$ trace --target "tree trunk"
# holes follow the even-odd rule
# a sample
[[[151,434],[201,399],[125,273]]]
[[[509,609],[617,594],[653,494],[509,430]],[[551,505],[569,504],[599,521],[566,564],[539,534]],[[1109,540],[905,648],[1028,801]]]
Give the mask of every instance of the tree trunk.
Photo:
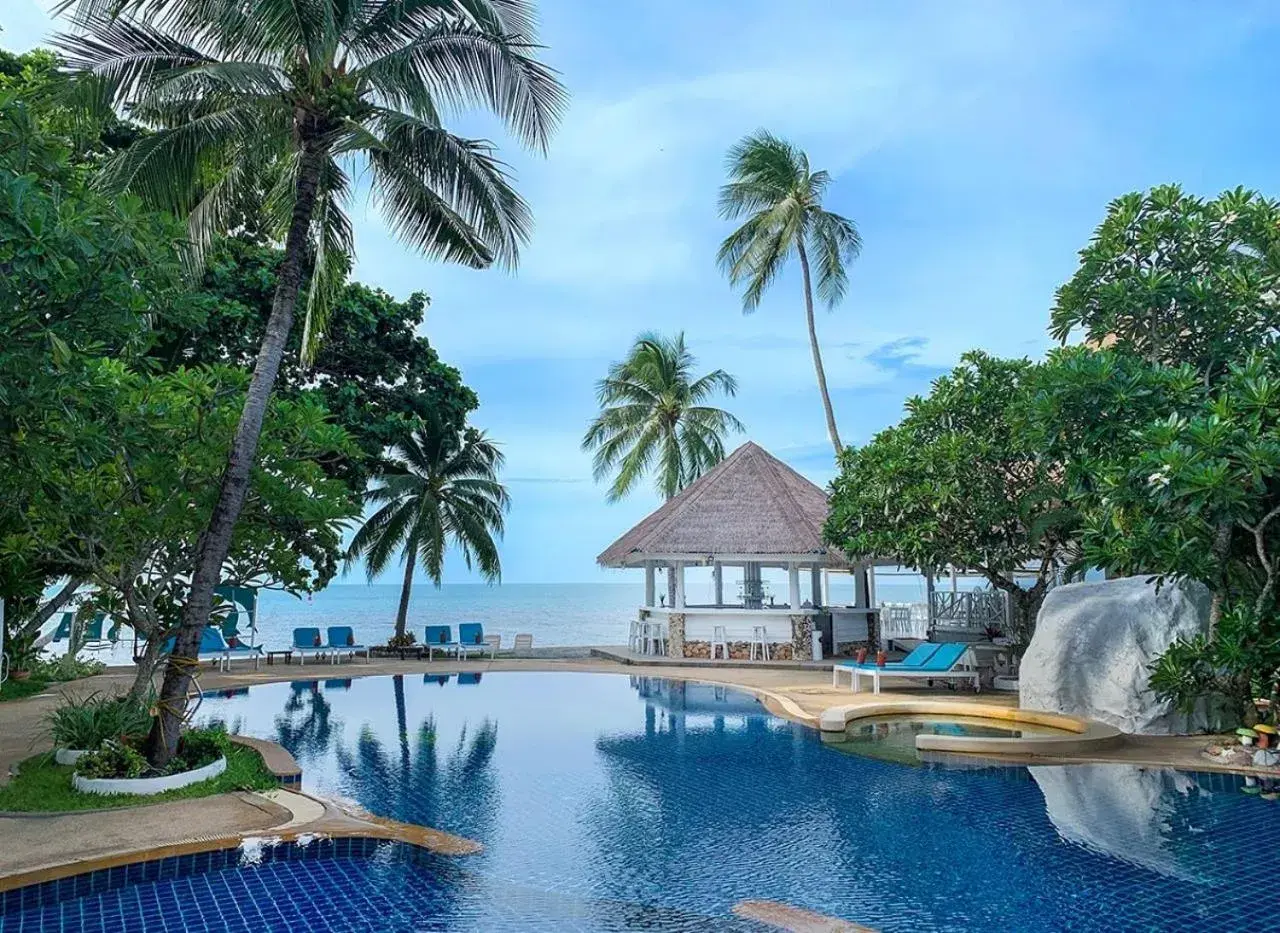
[[[798,243],[798,252],[802,271],[808,333],[816,376],[824,408],[829,436],[837,457],[843,449],[838,435],[836,423],[828,389],[817,336],[811,285],[810,270],[806,252],[802,243]]]
[[[85,582],[84,578],[72,577],[55,596],[39,607],[35,614],[26,622],[22,626],[19,632],[19,638],[38,632],[53,615],[70,601],[75,594],[79,586]],[[38,638],[34,641],[33,648],[38,650],[51,642],[57,628],[45,635]]]
[[[295,202],[271,313],[223,475],[218,497],[207,528],[200,538],[196,565],[174,648],[168,661],[158,703],[158,713],[147,742],[147,758],[153,766],[163,767],[174,755],[186,709],[186,698],[193,670],[198,668],[197,656],[201,637],[212,610],[213,593],[220,580],[223,564],[229,551],[234,528],[246,499],[264,417],[292,326],[302,279],[321,166],[320,157],[305,144],[295,190]]]
[[[147,697],[153,687],[153,678],[164,642],[163,638],[156,636],[147,639],[141,659],[137,663],[137,670],[134,682],[129,692],[129,697],[140,701]]]
[[[1213,588],[1208,621],[1208,638],[1214,640],[1222,614],[1226,591],[1227,563],[1230,551],[1233,528],[1233,522],[1227,521],[1218,524],[1211,550],[1213,556],[1218,565],[1216,573],[1216,584]]]
[[[406,548],[406,564],[398,610],[395,625],[395,636],[397,644],[401,644],[406,631],[407,616],[417,555],[417,547],[411,542]]]

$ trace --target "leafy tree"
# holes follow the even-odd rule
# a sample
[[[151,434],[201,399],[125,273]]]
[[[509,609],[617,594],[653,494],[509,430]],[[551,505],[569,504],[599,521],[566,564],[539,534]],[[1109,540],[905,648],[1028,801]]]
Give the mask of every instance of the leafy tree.
[[[734,415],[706,404],[717,392],[732,397],[738,388],[735,378],[721,369],[696,378],[692,374],[697,361],[686,347],[683,332],[670,339],[651,332],[639,335],[625,360],[613,364],[606,377],[597,384],[597,395],[602,411],[590,424],[582,442],[583,450],[594,450],[593,469],[596,480],[615,474],[607,498],[615,502],[630,492],[644,475],[652,473],[659,493],[668,500],[723,459],[725,434],[746,430]]]
[[[1130,193],[1112,202],[1101,225],[1080,255],[1081,263],[1073,278],[1058,290],[1051,318],[1051,334],[1065,342],[1076,329],[1097,345],[1119,345],[1154,363],[1191,366],[1207,381],[1211,382],[1280,329],[1280,203],[1239,187],[1208,201],[1187,194],[1172,184],[1143,193]]]
[[[395,623],[395,645],[406,642],[406,622],[415,568],[419,565],[437,587],[441,584],[445,554],[450,546],[458,547],[469,570],[474,566],[487,581],[500,579],[501,565],[495,538],[502,534],[510,496],[496,477],[504,458],[498,447],[476,428],[459,430],[430,425],[421,427],[397,445],[379,483],[367,493],[367,501],[381,506],[357,532],[350,545],[350,556],[363,556],[370,580],[381,573],[399,551],[405,562],[402,591]]]
[[[888,558],[929,572],[951,564],[977,571],[1010,597],[1014,607],[1012,636],[1016,644],[1025,645],[1047,588],[1056,573],[1073,562],[1074,514],[1064,504],[1063,476],[1054,463],[1042,457],[1013,414],[1035,368],[1028,360],[1002,360],[974,351],[949,375],[936,380],[929,395],[908,400],[903,422],[878,434],[865,447],[847,449],[840,458],[841,472],[832,485],[831,508],[825,531],[827,539],[855,559]],[[1036,580],[1026,589],[1015,578],[1030,568]]]
[[[51,502],[37,502],[21,546],[53,554],[72,575],[94,587],[87,606],[124,620],[146,643],[133,688],[139,696],[148,689],[165,640],[176,628],[203,529],[215,501],[226,448],[236,424],[248,374],[230,368],[187,370],[157,376],[134,374],[115,362],[100,363],[97,380],[114,391],[114,408],[99,427],[109,435],[116,454],[46,476]],[[316,401],[279,399],[269,410],[252,487],[224,572],[225,582],[301,593],[322,588],[338,569],[344,524],[359,515],[359,501],[340,480],[327,476],[319,461],[348,451],[349,439]]]
[[[801,265],[808,337],[830,437],[837,457],[842,451],[816,333],[810,257],[817,263],[817,297],[830,309],[841,301],[848,287],[846,265],[854,260],[861,250],[861,240],[854,222],[823,208],[822,201],[831,178],[826,171],[812,171],[806,153],[763,130],[745,138],[731,149],[726,160],[730,181],[720,189],[720,215],[729,220],[746,217],[746,221],[723,242],[717,255],[720,266],[735,286],[746,282],[743,303],[745,313],[756,309],[763,295],[794,252]]]
[[[522,141],[543,148],[565,98],[554,75],[533,57],[531,9],[521,0],[449,0],[391,5],[374,0],[250,0],[140,0],[123,11],[115,0],[73,0],[75,32],[57,41],[79,73],[94,76],[103,96],[154,131],[110,161],[104,180],[113,189],[130,188],[187,217],[196,261],[242,209],[247,191],[264,191],[269,233],[285,246],[271,313],[189,591],[174,656],[193,658],[246,496],[267,404],[288,340],[302,283],[309,278],[303,348],[312,349],[327,320],[352,253],[352,231],[343,207],[351,194],[351,167],[365,168],[385,217],[402,239],[433,257],[481,268],[497,262],[512,266],[529,227],[529,213],[488,143],[460,138],[444,129],[440,113],[479,103],[497,115]],[[161,690],[159,721],[148,742],[148,758],[161,766],[175,753],[189,677],[189,664],[171,664]]]
[[[178,251],[182,230],[162,214],[144,209],[137,197],[108,199],[88,188],[67,140],[52,128],[43,110],[9,89],[0,90],[0,315],[0,529],[0,544],[9,554],[0,564],[0,598],[5,599],[8,628],[38,630],[76,591],[73,577],[50,599],[41,598],[48,585],[68,575],[70,569],[39,547],[18,547],[39,502],[58,512],[56,477],[71,466],[112,458],[116,452],[104,427],[116,404],[114,390],[99,379],[101,358],[136,360],[149,345],[149,322],[162,317],[177,321],[185,314]]]
[[[478,402],[473,392],[463,384],[457,370],[441,362],[427,339],[417,333],[426,309],[427,297],[416,293],[401,303],[380,290],[348,282],[337,295],[327,334],[310,366],[302,365],[300,333],[292,332],[277,380],[277,393],[292,398],[315,396],[350,435],[356,449],[349,455],[325,459],[325,469],[347,481],[352,489],[362,494],[385,451],[428,419],[459,429]],[[163,368],[223,363],[251,369],[270,313],[282,253],[250,236],[225,238],[214,245],[198,298],[192,302],[186,321],[158,321],[157,342],[150,354]]]

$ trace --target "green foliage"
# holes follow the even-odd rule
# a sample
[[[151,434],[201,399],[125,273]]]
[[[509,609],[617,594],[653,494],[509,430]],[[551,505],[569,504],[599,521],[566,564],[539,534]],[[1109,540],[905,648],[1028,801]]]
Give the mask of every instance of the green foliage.
[[[1052,313],[1051,334],[1064,342],[1076,328],[1100,346],[1114,342],[1151,362],[1176,366],[1186,363],[1207,379],[1216,379],[1232,361],[1237,361],[1276,334],[1280,319],[1280,204],[1239,187],[1208,201],[1186,194],[1177,186],[1169,185],[1123,196],[1112,203],[1089,245],[1080,252],[1081,264],[1072,279],[1059,289]]]
[[[177,756],[169,762],[168,773],[176,773],[197,769],[205,766],[228,754],[232,746],[224,729],[218,728],[189,730],[180,737]]]
[[[659,493],[669,499],[725,458],[724,435],[745,430],[740,421],[727,411],[706,405],[718,392],[730,397],[736,394],[737,381],[722,369],[694,379],[692,373],[697,361],[686,348],[683,332],[670,339],[652,332],[639,335],[626,359],[611,366],[608,375],[597,385],[597,397],[602,410],[587,429],[582,444],[583,450],[594,450],[593,471],[597,482],[611,473],[615,475],[607,495],[614,502],[628,494],[645,474],[652,474]]]
[[[455,368],[442,363],[426,338],[417,333],[425,317],[427,298],[418,292],[401,303],[380,290],[349,282],[337,293],[326,338],[310,368],[301,363],[301,334],[293,331],[277,380],[276,393],[290,400],[311,397],[323,403],[335,422],[346,429],[357,449],[324,459],[325,471],[344,479],[355,492],[362,493],[385,451],[422,422],[432,419],[460,429],[478,401]],[[244,235],[218,241],[213,248],[200,292],[185,319],[158,321],[157,341],[149,356],[165,369],[203,365],[233,365],[248,370],[255,362],[273,302],[282,252]]]
[[[54,658],[42,658],[31,666],[32,676],[51,682],[67,682],[98,675],[106,669],[105,663],[95,659],[82,659],[69,654],[64,654]]]
[[[1020,612],[1011,636],[1023,644],[1052,574],[1070,562],[1075,515],[1064,503],[1062,472],[1040,454],[1016,414],[1036,367],[1027,360],[1004,360],[971,351],[951,374],[937,380],[928,396],[909,399],[903,422],[878,434],[864,448],[847,448],[840,458],[841,472],[832,485],[831,508],[825,531],[827,539],[854,559],[893,558],[901,564],[935,571],[950,564],[975,570],[1012,597]],[[1031,564],[1037,579],[1029,591],[1017,585],[1014,574]]]
[[[312,274],[302,344],[308,352],[317,346],[352,255],[352,229],[346,210],[353,195],[352,172],[365,172],[390,227],[406,242],[431,257],[482,269],[495,262],[512,265],[530,229],[530,214],[489,142],[458,137],[442,127],[441,114],[472,104],[488,108],[521,142],[543,150],[567,98],[552,71],[536,60],[533,13],[522,0],[464,0],[387,6],[376,0],[323,0],[305,16],[279,15],[257,5],[171,0],[143,0],[124,9],[110,0],[71,0],[73,32],[55,40],[79,78],[93,82],[102,107],[128,105],[130,115],[153,131],[108,161],[104,181],[111,190],[132,190],[175,215],[188,217],[194,262],[201,264],[215,238],[235,227],[254,203],[265,234],[285,243],[300,189],[314,193],[314,204],[306,203],[307,242],[294,244],[309,251]]]
[[[148,766],[145,758],[141,753],[121,739],[106,739],[94,750],[84,755],[76,762],[75,769],[82,777],[114,779],[137,778],[143,776]]]
[[[51,738],[57,746],[70,749],[93,750],[108,740],[139,739],[145,735],[151,724],[149,705],[130,696],[116,696],[96,692],[82,698],[67,696],[60,705],[51,711],[46,718]]]
[[[20,762],[18,775],[0,787],[0,811],[27,812],[68,812],[106,808],[115,809],[137,807],[177,800],[200,798],[233,791],[269,790],[278,786],[278,781],[266,768],[259,754],[250,748],[232,744],[227,753],[227,769],[219,776],[185,787],[155,795],[96,795],[81,793],[72,787],[71,778],[75,768],[57,765],[47,753]]]

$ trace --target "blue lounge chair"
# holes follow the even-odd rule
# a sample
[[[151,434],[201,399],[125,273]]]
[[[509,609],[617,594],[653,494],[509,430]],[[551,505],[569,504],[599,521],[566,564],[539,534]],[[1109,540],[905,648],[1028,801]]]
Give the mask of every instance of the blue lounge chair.
[[[478,672],[462,672],[457,675],[457,682],[459,686],[478,685],[481,681],[482,673]]]
[[[434,684],[442,687],[448,684],[452,676],[451,674],[440,674],[426,673],[423,679],[424,684]]]
[[[874,693],[880,693],[881,678],[886,677],[933,680],[970,680],[976,692],[980,690],[979,672],[976,657],[969,645],[964,643],[947,643],[939,646],[927,660],[920,664],[906,665],[901,663],[883,666],[862,664],[850,667],[853,692],[859,692],[861,677],[868,676],[872,678]]]
[[[257,669],[262,656],[262,648],[255,646],[230,646],[218,626],[210,625],[205,628],[202,634],[197,656],[198,661],[217,661],[220,670],[228,671],[232,661],[241,658],[250,658],[254,660],[255,669]],[[176,640],[173,636],[165,641],[162,651],[165,655],[171,654]]]
[[[340,692],[349,690],[353,682],[351,678],[342,678],[340,679],[325,679],[323,685],[326,693],[336,691]]]
[[[299,653],[300,663],[305,663],[307,652],[312,653],[316,658],[327,656],[330,650],[322,641],[319,628],[315,627],[302,627],[293,629],[292,649]]]
[[[350,654],[353,660],[357,654],[363,653],[367,662],[371,659],[368,646],[356,643],[352,627],[348,626],[331,626],[327,628],[328,641],[326,646],[329,650],[331,659],[334,664],[339,663],[343,654]]]
[[[430,625],[425,627],[423,645],[428,655],[428,660],[432,660],[434,651],[439,650],[446,655],[458,647],[458,643],[453,640],[451,626],[445,625]]]
[[[892,662],[892,667],[918,667],[930,660],[941,646],[937,643],[924,642],[912,650],[908,655],[898,662]],[[844,674],[849,675],[851,687],[852,685],[852,669],[857,668],[868,669],[871,665],[868,661],[860,663],[854,660],[836,662],[833,668],[833,687],[839,686],[839,675]]]
[[[461,623],[459,627],[459,642],[455,649],[459,659],[469,656],[472,652],[481,655],[488,649],[492,658],[496,657],[496,646],[486,642],[482,623]]]

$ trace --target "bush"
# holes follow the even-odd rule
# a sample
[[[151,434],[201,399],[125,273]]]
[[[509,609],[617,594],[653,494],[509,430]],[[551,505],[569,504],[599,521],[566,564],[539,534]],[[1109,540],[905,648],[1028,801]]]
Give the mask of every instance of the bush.
[[[387,645],[388,649],[399,649],[411,647],[415,644],[415,637],[414,633],[410,631],[406,631],[403,635],[393,636],[388,640]]]
[[[224,731],[212,729],[193,730],[184,734],[180,740],[176,756],[171,761],[166,773],[175,773],[192,770],[205,766],[226,755],[230,743]]]
[[[143,776],[148,766],[146,759],[141,753],[124,742],[112,739],[102,743],[98,749],[81,757],[76,764],[76,772],[86,778],[137,778]]]
[[[139,738],[147,733],[152,723],[148,705],[127,696],[116,697],[96,692],[82,699],[69,697],[46,717],[54,743],[65,748],[94,750],[106,741],[116,739]]]
[[[33,678],[56,682],[66,682],[96,675],[103,672],[106,667],[104,662],[97,660],[82,660],[69,655],[63,655],[57,658],[35,660],[29,667]]]

